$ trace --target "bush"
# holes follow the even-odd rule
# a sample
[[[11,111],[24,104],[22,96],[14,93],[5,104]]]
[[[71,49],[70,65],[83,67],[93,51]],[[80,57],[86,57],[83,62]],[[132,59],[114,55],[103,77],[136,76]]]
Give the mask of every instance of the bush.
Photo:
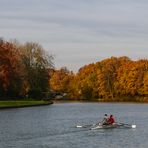
[[[30,90],[28,94],[30,98],[37,99],[39,100],[43,98],[42,91],[40,88],[35,88],[31,90]]]

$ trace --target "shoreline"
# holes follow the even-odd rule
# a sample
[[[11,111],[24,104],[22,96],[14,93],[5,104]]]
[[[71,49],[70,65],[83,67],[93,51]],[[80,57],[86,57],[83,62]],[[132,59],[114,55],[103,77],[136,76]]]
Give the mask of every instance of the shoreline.
[[[0,101],[0,109],[4,109],[15,108],[22,108],[29,107],[44,106],[53,104],[53,101],[19,101],[15,100],[17,101]]]
[[[138,101],[140,102],[136,101],[100,101],[94,100],[90,101],[86,100],[52,100],[54,104],[55,103],[101,103],[99,104],[104,103],[113,103],[117,104],[121,103],[126,104],[134,104],[132,103],[137,104],[148,104],[148,102],[142,102]]]

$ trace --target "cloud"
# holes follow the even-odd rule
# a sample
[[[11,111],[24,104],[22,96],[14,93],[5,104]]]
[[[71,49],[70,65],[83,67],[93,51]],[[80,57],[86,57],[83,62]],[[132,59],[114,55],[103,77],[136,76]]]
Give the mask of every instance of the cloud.
[[[1,36],[7,39],[13,39],[15,38],[22,42],[29,41],[35,41],[40,43],[50,52],[56,55],[55,63],[59,66],[69,65],[68,66],[69,69],[71,65],[75,65],[75,69],[79,69],[81,64],[87,62],[85,63],[96,61],[97,57],[104,57],[113,56],[128,55],[133,57],[144,56],[148,57],[148,44],[147,46],[148,30],[147,28],[148,24],[148,20],[146,19],[148,15],[148,1],[146,0],[85,0],[38,0],[12,0],[14,1],[6,0],[0,0],[0,32]]]

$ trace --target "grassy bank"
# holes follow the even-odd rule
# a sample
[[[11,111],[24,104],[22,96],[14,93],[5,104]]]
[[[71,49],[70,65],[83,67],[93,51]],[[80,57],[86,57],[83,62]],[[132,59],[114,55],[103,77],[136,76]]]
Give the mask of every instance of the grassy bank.
[[[0,101],[0,109],[7,108],[11,108],[26,107],[35,106],[48,105],[53,103],[49,101],[32,101],[28,100],[30,101]]]

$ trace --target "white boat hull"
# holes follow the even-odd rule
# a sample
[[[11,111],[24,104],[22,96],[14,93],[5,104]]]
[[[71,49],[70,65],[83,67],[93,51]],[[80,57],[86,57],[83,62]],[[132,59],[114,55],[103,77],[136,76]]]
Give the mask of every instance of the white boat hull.
[[[136,128],[136,125],[120,124],[113,124],[111,125],[97,125],[93,127],[91,127],[91,130],[100,129],[108,129],[121,128]]]
[[[98,129],[110,129],[117,128],[119,126],[116,124],[112,124],[114,125],[98,125],[90,128],[93,130]]]

